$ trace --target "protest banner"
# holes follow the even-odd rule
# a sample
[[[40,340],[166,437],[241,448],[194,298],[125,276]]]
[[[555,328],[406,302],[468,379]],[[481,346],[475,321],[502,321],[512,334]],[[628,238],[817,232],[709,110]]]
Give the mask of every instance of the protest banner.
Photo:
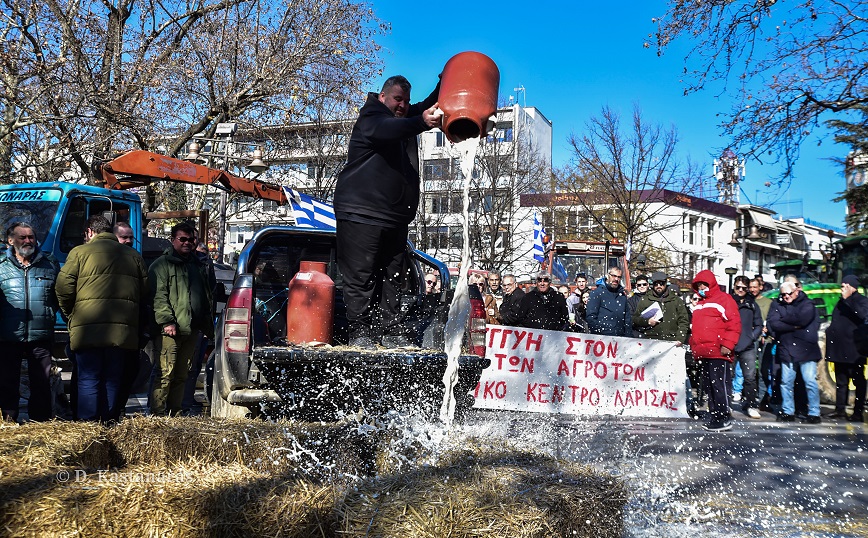
[[[684,349],[673,342],[491,325],[486,326],[486,356],[492,364],[483,371],[479,384],[472,393],[475,399],[474,408],[574,414],[686,418],[686,374]]]

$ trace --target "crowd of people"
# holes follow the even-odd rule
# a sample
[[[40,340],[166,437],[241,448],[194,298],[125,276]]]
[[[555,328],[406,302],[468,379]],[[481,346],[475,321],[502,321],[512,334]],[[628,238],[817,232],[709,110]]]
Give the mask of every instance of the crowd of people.
[[[135,380],[151,372],[139,372],[141,349],[152,339],[159,344],[159,359],[154,366],[150,410],[153,415],[180,415],[186,386],[194,355],[204,351],[203,338],[213,338],[214,316],[213,291],[217,283],[210,260],[192,225],[183,222],[171,228],[171,245],[148,269],[142,257],[133,247],[133,234],[129,224],[121,222],[113,226],[105,217],[96,215],[87,220],[83,234],[84,243],[71,249],[62,269],[52,255],[40,250],[34,228],[27,222],[14,222],[6,231],[6,250],[0,256],[0,337],[7,351],[0,361],[0,405],[4,421],[18,421],[22,360],[27,362],[30,390],[27,413],[31,421],[44,421],[52,418],[53,396],[50,385],[51,353],[55,338],[54,330],[57,313],[68,323],[69,339],[66,352],[73,364],[70,400],[72,418],[85,421],[116,422],[122,415]]]
[[[589,288],[586,274],[577,274],[572,286],[553,287],[551,273],[540,272],[526,293],[517,283],[515,275],[496,272],[470,275],[469,284],[478,286],[484,298],[487,323],[530,328],[671,341],[687,349],[688,371],[695,372],[693,380],[699,404],[707,398],[708,411],[704,427],[713,432],[732,428],[732,407],[738,407],[750,419],[762,419],[760,411],[773,412],[781,422],[822,423],[816,365],[823,357],[819,343],[820,316],[813,301],[805,294],[797,277],[789,274],[781,285],[778,298],[772,299],[761,294],[772,287],[760,277],[737,276],[728,294],[709,270],[700,271],[692,281],[692,292],[686,300],[662,271],[635,277],[632,294],[622,286],[622,270],[612,266],[597,287]],[[858,292],[859,280],[851,275],[843,278],[840,296],[826,333],[826,360],[834,365],[836,376],[836,408],[827,418],[862,422],[866,395],[865,364],[868,351],[859,346],[861,333],[868,335],[868,299]],[[850,381],[855,385],[855,401],[852,413],[846,414]],[[797,411],[797,404],[806,400],[806,407]]]

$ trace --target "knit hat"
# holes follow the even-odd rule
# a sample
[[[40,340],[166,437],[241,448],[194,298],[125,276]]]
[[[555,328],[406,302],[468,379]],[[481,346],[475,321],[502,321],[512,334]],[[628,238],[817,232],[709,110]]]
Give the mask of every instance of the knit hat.
[[[857,288],[860,286],[860,282],[856,276],[851,274],[844,277],[841,284],[845,283],[855,288]]]
[[[665,273],[661,271],[656,271],[652,273],[651,278],[651,283],[660,281],[662,282],[666,282],[668,278],[666,274],[667,273]]]

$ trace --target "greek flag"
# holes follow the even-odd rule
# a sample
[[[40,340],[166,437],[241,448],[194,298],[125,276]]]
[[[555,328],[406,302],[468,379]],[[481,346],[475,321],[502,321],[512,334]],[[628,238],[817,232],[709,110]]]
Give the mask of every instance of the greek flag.
[[[283,187],[288,201],[292,209],[294,218],[297,226],[324,229],[335,229],[336,223],[333,206],[329,203],[317,199],[288,187]]]
[[[532,252],[534,260],[543,264],[545,248],[543,242],[543,238],[545,234],[545,231],[536,213],[534,213],[534,232]]]
[[[566,269],[557,257],[555,257],[552,265],[551,272],[554,278],[559,281],[563,283],[569,283],[569,278]]]

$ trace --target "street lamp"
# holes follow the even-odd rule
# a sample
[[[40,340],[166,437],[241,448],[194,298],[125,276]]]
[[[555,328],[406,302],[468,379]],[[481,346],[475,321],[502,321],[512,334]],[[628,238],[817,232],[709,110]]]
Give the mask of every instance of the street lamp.
[[[732,291],[733,281],[734,276],[738,271],[738,269],[734,267],[728,267],[723,270],[728,276],[729,281],[728,286],[728,290],[731,294]]]
[[[249,158],[237,154],[237,146],[252,145],[233,141],[232,137],[237,129],[236,123],[218,123],[215,129],[216,138],[211,139],[198,136],[188,144],[188,152],[185,160],[198,164],[204,164],[211,165],[214,159],[222,160],[221,167],[223,171],[229,171],[232,161],[251,161],[243,167],[257,176],[270,168],[263,160],[263,153],[260,147],[255,148]],[[226,227],[226,217],[228,201],[228,191],[221,185],[215,184],[214,187],[220,189],[219,213],[217,245],[218,257],[222,262],[224,258]],[[203,151],[203,144],[207,142],[212,142],[212,150],[208,152]]]
[[[755,241],[767,238],[768,234],[759,231],[758,226],[754,225],[736,228],[733,232],[731,240],[728,244],[735,248],[741,248],[742,252],[742,272],[747,273],[748,252],[747,245],[747,240]]]

